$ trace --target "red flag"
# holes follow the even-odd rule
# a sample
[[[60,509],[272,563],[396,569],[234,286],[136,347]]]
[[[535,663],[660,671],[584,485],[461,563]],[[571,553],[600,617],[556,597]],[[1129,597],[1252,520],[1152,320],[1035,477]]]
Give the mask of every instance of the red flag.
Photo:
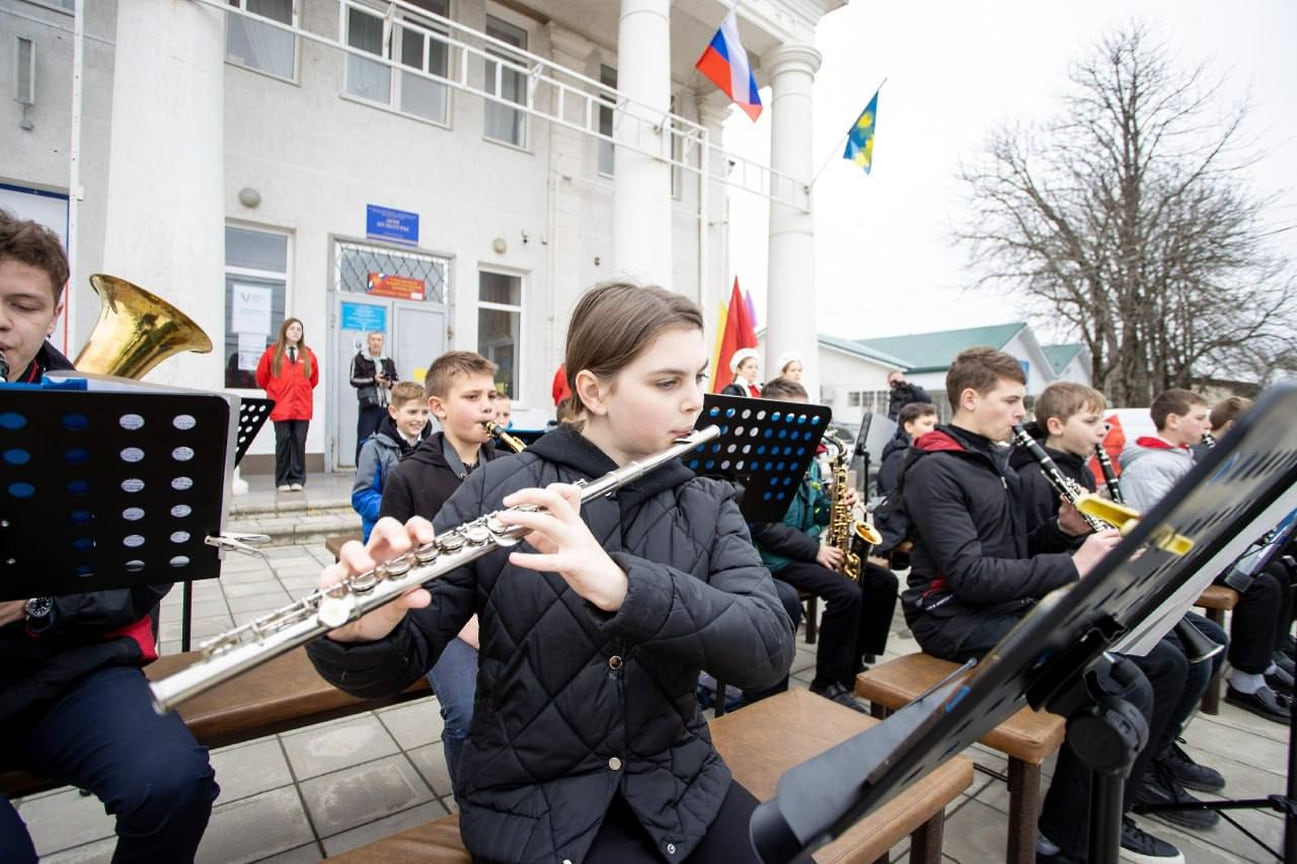
[[[731,359],[734,353],[741,348],[756,348],[758,343],[752,322],[736,276],[733,286],[727,315],[721,338],[716,367],[713,371],[713,392],[718,393],[733,380],[734,374],[729,368]]]

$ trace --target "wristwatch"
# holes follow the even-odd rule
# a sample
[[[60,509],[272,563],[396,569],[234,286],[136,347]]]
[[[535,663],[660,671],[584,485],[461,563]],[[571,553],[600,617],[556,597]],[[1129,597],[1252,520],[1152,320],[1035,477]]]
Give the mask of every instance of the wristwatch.
[[[54,601],[52,597],[35,597],[28,600],[25,605],[26,619],[26,627],[29,632],[38,633],[48,628],[52,623]]]

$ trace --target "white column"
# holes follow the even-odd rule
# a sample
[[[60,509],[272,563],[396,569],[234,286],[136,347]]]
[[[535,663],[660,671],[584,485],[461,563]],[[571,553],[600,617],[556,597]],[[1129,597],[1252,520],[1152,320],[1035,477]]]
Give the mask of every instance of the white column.
[[[704,225],[700,233],[706,248],[706,265],[701,272],[699,296],[707,327],[709,345],[715,337],[719,305],[728,303],[733,277],[730,265],[728,236],[729,232],[728,215],[729,199],[723,179],[729,169],[724,152],[719,149],[703,156],[706,167],[706,205],[703,215]],[[723,94],[713,89],[697,97],[699,122],[707,131],[710,143],[718,148],[723,146],[724,123],[731,111],[732,102]]]
[[[215,347],[210,355],[182,353],[166,361],[147,377],[154,381],[215,390],[223,386],[224,308],[223,106],[224,102],[224,12],[202,4],[172,0],[135,0],[117,4],[116,41],[103,270],[135,283],[177,306],[207,332]]]
[[[618,42],[618,90],[633,102],[615,115],[614,124],[616,143],[613,219],[613,269],[617,274],[670,288],[672,274],[670,172],[668,164],[647,154],[670,154],[667,116],[670,105],[670,67],[669,0],[622,0]],[[642,152],[632,152],[629,146],[633,144]]]
[[[789,179],[782,184],[785,193],[795,192],[793,199],[807,202],[805,210],[774,200],[770,201],[767,309],[768,332],[763,372],[767,379],[779,371],[773,368],[782,353],[795,350],[805,359],[805,385],[812,401],[818,401],[820,376],[817,367],[817,345],[814,240],[810,196],[801,191],[810,182],[812,171],[812,85],[822,57],[815,48],[804,45],[785,45],[765,56],[763,65],[772,84],[771,113],[771,168]]]

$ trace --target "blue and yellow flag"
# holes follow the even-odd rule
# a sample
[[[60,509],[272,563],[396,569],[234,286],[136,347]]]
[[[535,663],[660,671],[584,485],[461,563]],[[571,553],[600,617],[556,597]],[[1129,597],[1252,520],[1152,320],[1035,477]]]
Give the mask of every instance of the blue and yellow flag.
[[[878,91],[877,90],[848,133],[846,146],[842,158],[850,160],[862,167],[866,174],[870,173],[873,152]]]

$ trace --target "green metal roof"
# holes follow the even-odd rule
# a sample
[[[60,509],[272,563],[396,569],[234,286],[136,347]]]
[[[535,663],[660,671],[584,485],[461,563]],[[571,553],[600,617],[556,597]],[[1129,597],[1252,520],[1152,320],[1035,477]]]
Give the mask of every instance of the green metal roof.
[[[960,352],[970,347],[985,346],[1001,349],[1027,325],[1024,321],[1007,324],[879,338],[852,340],[862,347],[891,356],[907,359],[908,372],[930,372],[946,370]]]
[[[818,340],[820,344],[871,360],[890,367],[894,367],[908,371],[910,365],[909,361],[874,349],[857,341],[819,334]]]
[[[1070,343],[1068,344],[1042,345],[1041,348],[1056,373],[1061,373],[1066,366],[1083,350],[1084,346],[1080,343]]]

